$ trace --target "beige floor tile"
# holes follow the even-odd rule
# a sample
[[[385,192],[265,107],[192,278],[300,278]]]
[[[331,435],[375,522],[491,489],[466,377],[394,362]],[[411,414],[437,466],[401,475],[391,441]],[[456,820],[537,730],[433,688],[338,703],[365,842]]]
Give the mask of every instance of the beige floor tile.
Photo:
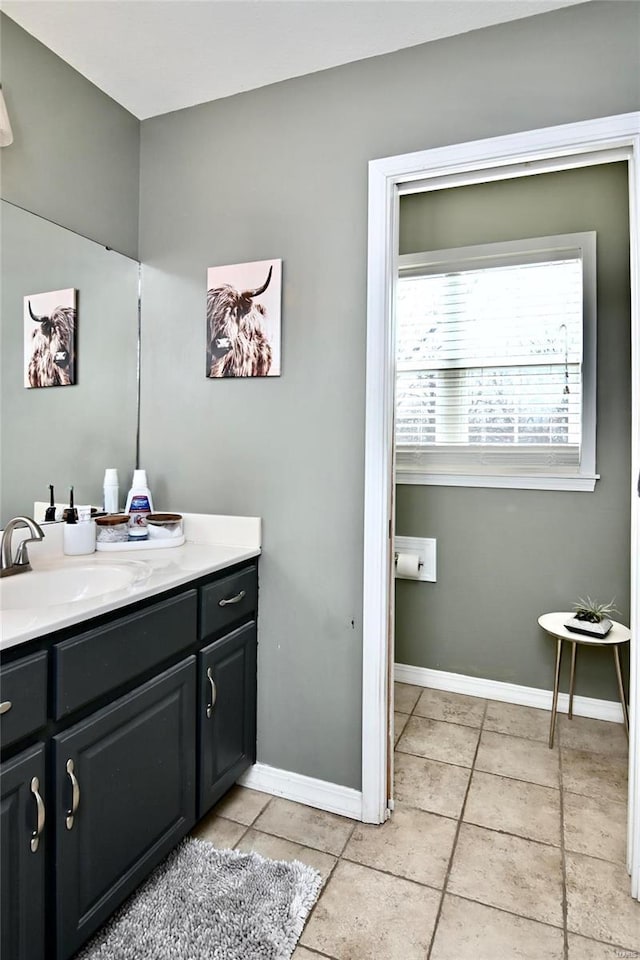
[[[422,693],[414,709],[415,715],[436,720],[456,723],[473,727],[479,727],[482,723],[486,700],[455,693],[432,689],[426,689]]]
[[[618,947],[568,933],[568,960],[621,960],[624,955],[625,951]]]
[[[461,766],[468,767],[472,766],[480,730],[466,726],[417,717],[413,715],[408,722],[397,746],[397,751]]]
[[[411,880],[439,888],[443,885],[453,846],[457,825],[453,820],[398,804],[390,819],[383,825],[358,824],[344,852],[343,858]]]
[[[254,827],[258,830],[335,855],[340,855],[353,829],[354,821],[340,816],[279,798],[274,798],[254,823]]]
[[[394,682],[394,710],[407,714],[411,714],[424,688],[403,683]]]
[[[438,891],[352,863],[340,861],[315,908],[302,935],[301,944],[320,951],[340,960],[425,960],[436,919],[440,895]]]
[[[470,775],[469,769],[396,752],[395,757],[395,772],[394,787],[395,799],[399,802],[430,812],[457,819],[461,811]]]
[[[556,789],[476,771],[473,773],[463,819],[470,823],[534,840],[556,845],[560,845],[560,792]]]
[[[251,825],[272,798],[271,795],[239,786],[234,786],[214,808],[214,813],[247,826]]]
[[[486,772],[551,787],[559,787],[559,754],[557,749],[550,750],[544,743],[505,735],[483,730],[476,762],[476,769]]]
[[[220,817],[214,813],[210,813],[198,823],[192,832],[192,836],[208,841],[219,849],[232,849],[246,830],[246,826]]]
[[[601,753],[610,756],[628,757],[628,742],[623,724],[582,717],[575,717],[570,721],[567,716],[560,715],[558,719],[558,730],[561,746],[572,749]]]
[[[564,792],[564,822],[565,846],[567,850],[619,863],[626,863],[627,819],[627,806],[623,803],[583,796],[568,792]]]
[[[246,852],[252,851],[272,860],[282,860],[286,861],[297,860],[318,870],[325,883],[338,859],[329,854],[251,828],[236,846],[236,849]]]
[[[447,889],[452,893],[532,919],[559,926],[563,924],[562,901],[562,874],[561,851],[557,848],[462,823]]]
[[[446,895],[434,942],[431,960],[564,960],[564,939],[562,930],[520,917],[516,917],[494,908]]]
[[[394,712],[394,743],[396,746],[402,734],[409,718],[408,714],[398,712]]]
[[[550,711],[495,701],[489,701],[483,729],[527,739],[531,739],[543,742],[548,742],[551,715]]]
[[[570,792],[617,802],[626,802],[627,792],[627,759],[620,757],[569,749],[562,747],[561,750],[563,787]]]
[[[571,932],[595,939],[619,945],[628,950],[640,951],[640,902],[633,900],[630,895],[630,881],[624,866],[607,862],[578,854],[566,852],[567,911],[567,926]]]

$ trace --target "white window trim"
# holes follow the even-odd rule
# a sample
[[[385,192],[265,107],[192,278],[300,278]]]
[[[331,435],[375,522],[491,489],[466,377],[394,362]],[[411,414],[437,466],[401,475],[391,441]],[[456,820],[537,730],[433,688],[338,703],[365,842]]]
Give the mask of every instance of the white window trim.
[[[583,266],[583,352],[582,375],[582,443],[579,471],[569,473],[535,472],[527,476],[505,466],[498,474],[439,472],[428,470],[421,464],[412,465],[402,461],[403,454],[410,455],[409,449],[397,448],[395,475],[396,483],[410,485],[454,486],[592,492],[599,476],[596,472],[597,314],[596,256],[596,232],[589,232],[540,237],[401,255],[398,259],[398,274],[404,276],[419,276],[443,271],[449,268],[459,271],[477,268],[485,260],[490,260],[492,265],[539,258],[541,254],[554,254],[549,259],[561,258],[563,254],[580,252]]]

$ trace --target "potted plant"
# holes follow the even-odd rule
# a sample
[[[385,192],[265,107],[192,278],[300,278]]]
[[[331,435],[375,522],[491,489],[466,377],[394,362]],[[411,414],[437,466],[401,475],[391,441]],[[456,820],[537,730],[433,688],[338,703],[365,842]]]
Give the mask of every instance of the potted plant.
[[[605,637],[611,629],[613,624],[609,616],[617,612],[614,599],[607,603],[602,603],[592,600],[588,595],[586,599],[580,598],[574,605],[574,616],[564,624],[571,631],[599,638]]]

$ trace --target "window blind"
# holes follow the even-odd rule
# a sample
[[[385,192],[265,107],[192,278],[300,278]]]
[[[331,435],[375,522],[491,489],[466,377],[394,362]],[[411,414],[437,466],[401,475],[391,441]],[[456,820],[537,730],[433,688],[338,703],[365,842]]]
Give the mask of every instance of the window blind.
[[[491,471],[498,468],[521,472],[577,472],[580,462],[582,422],[583,270],[580,252],[565,253],[517,262],[483,262],[457,268],[413,267],[401,272],[397,285],[396,410],[396,441],[399,465],[438,472]]]

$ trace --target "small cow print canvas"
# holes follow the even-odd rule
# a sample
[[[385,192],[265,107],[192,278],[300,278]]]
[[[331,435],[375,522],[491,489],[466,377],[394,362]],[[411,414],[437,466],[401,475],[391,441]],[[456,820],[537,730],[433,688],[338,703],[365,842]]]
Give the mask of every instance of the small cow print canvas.
[[[282,260],[278,259],[209,268],[207,272],[207,305],[206,376],[210,378],[265,377],[279,376],[281,372],[281,308]]]
[[[24,387],[31,388],[74,385],[76,381],[76,289],[68,289],[24,296]]]

